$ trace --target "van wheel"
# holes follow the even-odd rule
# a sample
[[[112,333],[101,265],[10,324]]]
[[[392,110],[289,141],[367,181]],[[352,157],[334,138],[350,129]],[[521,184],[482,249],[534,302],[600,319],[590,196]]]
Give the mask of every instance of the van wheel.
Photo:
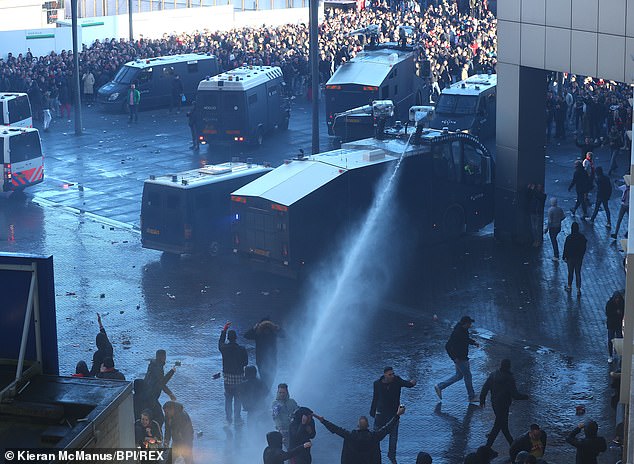
[[[256,133],[255,140],[254,140],[256,145],[260,147],[263,143],[263,132],[261,128],[259,128]]]
[[[208,245],[208,249],[209,255],[210,255],[214,257],[218,255],[220,251],[220,245],[217,241],[213,241]]]
[[[167,252],[164,251],[162,254],[160,259],[162,264],[168,265],[172,265],[180,261],[180,254],[175,253]]]
[[[444,213],[443,224],[444,232],[447,238],[453,239],[457,238],[465,232],[465,217],[463,208],[459,205],[453,205]]]

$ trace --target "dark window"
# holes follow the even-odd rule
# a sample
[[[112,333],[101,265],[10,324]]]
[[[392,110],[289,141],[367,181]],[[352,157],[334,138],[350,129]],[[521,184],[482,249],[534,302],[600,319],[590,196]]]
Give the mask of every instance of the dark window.
[[[460,96],[457,101],[456,110],[455,110],[457,114],[475,114],[478,103],[478,97],[474,96]]]
[[[0,163],[4,163],[4,138],[0,138]]]
[[[189,73],[194,73],[198,72],[198,63],[197,61],[195,62],[188,62],[187,65],[187,69]]]
[[[240,92],[226,92],[223,96],[223,106],[225,111],[238,111],[240,108],[244,100],[240,97],[244,94]]]
[[[38,158],[42,156],[41,149],[40,140],[37,132],[27,132],[10,138],[10,144],[9,148],[10,152],[10,163],[16,163]]]
[[[142,84],[149,82],[152,78],[153,68],[147,68],[140,73],[139,79],[139,83]]]
[[[129,84],[135,81],[139,73],[139,69],[129,66],[123,66],[118,72],[115,77],[113,81],[124,84]]]
[[[180,198],[176,195],[172,194],[168,194],[166,198],[166,208],[169,209],[177,209],[180,205]]]
[[[441,94],[439,101],[436,107],[436,113],[452,113],[455,108],[457,100],[457,96],[445,94]]]
[[[248,97],[248,101],[249,105],[252,105],[258,102],[257,94],[253,94]]]
[[[9,124],[14,123],[31,117],[31,109],[29,101],[28,96],[24,95],[7,101],[9,114]]]
[[[385,85],[387,86],[382,87],[381,92],[381,98],[384,99],[389,99],[389,86]]]
[[[272,96],[277,94],[279,90],[277,85],[276,85],[269,88],[269,96]]]
[[[435,177],[444,180],[455,182],[456,178],[451,145],[445,143],[436,145],[433,150],[433,171]]]
[[[476,149],[476,147],[470,144],[466,143],[464,144],[463,177],[463,181],[465,184],[476,185],[480,185],[482,182],[482,155],[480,151]]]

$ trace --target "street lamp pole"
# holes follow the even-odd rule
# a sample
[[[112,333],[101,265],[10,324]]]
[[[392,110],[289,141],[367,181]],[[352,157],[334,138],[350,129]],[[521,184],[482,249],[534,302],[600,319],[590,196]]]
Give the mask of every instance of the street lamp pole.
[[[309,56],[311,75],[312,109],[312,154],[319,154],[319,65],[318,16],[319,0],[309,0]]]
[[[75,106],[74,104],[75,126],[75,135],[82,135],[82,116],[81,107],[79,58],[78,41],[78,4],[77,0],[71,0],[71,9],[72,31],[73,53],[73,91]]]
[[[129,26],[129,40],[132,44],[133,40],[133,23],[132,0],[128,0],[128,6]]]

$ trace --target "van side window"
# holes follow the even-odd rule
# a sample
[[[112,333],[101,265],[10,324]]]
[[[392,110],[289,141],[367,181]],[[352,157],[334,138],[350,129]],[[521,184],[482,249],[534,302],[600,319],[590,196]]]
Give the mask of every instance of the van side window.
[[[451,145],[442,143],[435,145],[432,152],[433,156],[432,160],[433,164],[433,172],[435,177],[442,180],[446,180],[452,182],[456,181],[455,169],[452,154]]]
[[[195,62],[188,62],[187,65],[187,69],[189,73],[196,73],[198,70],[198,63],[197,61]]]
[[[463,183],[470,185],[480,185],[482,182],[482,157],[476,147],[468,143],[464,143],[463,176]]]
[[[277,94],[278,92],[278,86],[276,85],[269,88],[269,96],[272,96]]]
[[[249,105],[252,105],[258,102],[257,94],[253,94],[248,97],[248,101]]]
[[[148,82],[151,81],[152,77],[153,68],[147,68],[140,73],[139,80],[139,84],[143,84]]]
[[[180,199],[177,195],[171,194],[166,196],[166,208],[169,209],[177,209],[180,205]]]
[[[381,88],[381,98],[384,99],[388,99],[389,97],[389,86],[387,85]]]

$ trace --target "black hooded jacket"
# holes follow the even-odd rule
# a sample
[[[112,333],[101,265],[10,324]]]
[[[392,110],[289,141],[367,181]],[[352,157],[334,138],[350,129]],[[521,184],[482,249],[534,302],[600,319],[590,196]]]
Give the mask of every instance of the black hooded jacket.
[[[592,186],[591,180],[581,164],[580,164],[575,167],[572,180],[567,190],[570,191],[574,185],[578,194],[584,194],[590,191]]]
[[[514,377],[511,371],[499,369],[490,374],[483,386],[480,395],[480,402],[485,403],[487,394],[491,391],[491,401],[494,409],[503,408],[508,408],[514,399],[519,400],[524,400],[528,399],[528,395],[518,392]]]
[[[282,448],[282,437],[281,433],[276,431],[277,432],[269,432],[266,436],[268,445],[263,452],[263,464],[283,464],[283,462],[295,456],[304,449],[302,444],[288,451],[284,451]]]
[[[597,432],[596,423],[593,428],[590,423],[586,428],[585,433],[585,438],[578,440],[577,435],[583,430],[578,427],[576,428],[567,436],[566,441],[575,447],[577,450],[575,464],[597,464],[597,457],[601,452],[605,452],[607,449],[605,438],[597,436]]]
[[[243,336],[247,339],[254,340],[256,345],[255,353],[256,363],[259,367],[264,364],[274,366],[277,361],[277,338],[283,335],[281,328],[269,320],[263,320],[247,331]]]
[[[461,323],[457,323],[455,326],[445,347],[448,354],[452,360],[468,360],[468,355],[469,345],[475,345],[476,341],[470,338],[468,329]]]
[[[322,423],[330,432],[340,436],[344,439],[341,457],[341,464],[381,464],[381,455],[380,442],[394,427],[398,422],[400,417],[395,415],[387,424],[376,431],[364,430],[360,429],[349,431],[338,426],[324,419]]]
[[[312,414],[312,412],[309,408],[303,407],[298,407],[292,415],[289,430],[289,448],[293,448],[301,445],[314,438],[316,434],[315,423],[312,417],[306,424],[302,424],[302,416]],[[310,464],[312,460],[310,449],[306,449],[302,448],[295,456],[295,464]]]
[[[587,240],[583,234],[578,231],[578,229],[567,236],[564,244],[563,257],[564,261],[575,262],[581,262],[585,254],[587,245]]]
[[[104,328],[102,327],[96,337],[96,342],[97,350],[93,355],[92,368],[91,366],[90,376],[96,376],[100,371],[101,366],[105,358],[113,358],[113,349],[112,345],[109,340],[106,332]]]

